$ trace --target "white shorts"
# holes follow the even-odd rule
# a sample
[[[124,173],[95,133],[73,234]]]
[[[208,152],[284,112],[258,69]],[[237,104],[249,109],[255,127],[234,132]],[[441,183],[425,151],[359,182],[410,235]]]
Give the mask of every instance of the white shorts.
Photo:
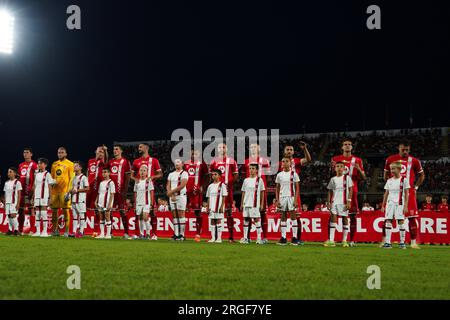
[[[209,218],[212,219],[224,219],[224,213],[217,212],[219,213],[213,212],[211,211],[209,214]]]
[[[140,216],[141,214],[146,213],[150,213],[150,205],[136,205],[135,211],[136,215]]]
[[[48,199],[34,198],[34,207],[48,207]]]
[[[330,210],[332,214],[339,216],[347,217],[349,213],[345,205],[343,204],[334,204],[331,206],[331,210]]]
[[[6,204],[5,207],[5,213],[6,215],[13,214],[17,214],[18,212],[15,205],[13,204]]]
[[[290,197],[280,197],[279,201],[280,203],[280,205],[279,210],[284,212],[295,211],[294,202],[294,197],[288,196]]]
[[[246,218],[259,218],[261,217],[259,208],[245,207],[244,208],[243,213],[243,217]]]
[[[72,201],[72,212],[74,217],[76,217],[78,213],[86,213],[86,203],[80,202],[82,203],[73,203]]]
[[[173,202],[170,198],[170,206],[171,210],[175,210],[175,205],[176,203],[176,208],[177,210],[186,211],[187,197],[186,195],[179,195],[177,196],[176,197],[176,202]]]
[[[403,210],[404,206],[402,205],[397,204],[393,203],[389,203],[386,205],[385,214],[385,219],[394,220],[392,219],[399,220],[404,220],[405,218]]]

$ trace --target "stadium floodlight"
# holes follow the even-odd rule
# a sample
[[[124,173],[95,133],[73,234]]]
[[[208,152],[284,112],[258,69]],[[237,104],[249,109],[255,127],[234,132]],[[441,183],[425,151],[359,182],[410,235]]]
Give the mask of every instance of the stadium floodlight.
[[[7,11],[3,9],[0,9],[0,53],[12,54],[13,50],[14,23],[14,17]]]

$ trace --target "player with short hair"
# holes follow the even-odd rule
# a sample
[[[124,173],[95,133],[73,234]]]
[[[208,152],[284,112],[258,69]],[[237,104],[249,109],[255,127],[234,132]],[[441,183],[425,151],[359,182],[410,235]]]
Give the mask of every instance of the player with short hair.
[[[22,187],[21,182],[17,179],[18,175],[18,170],[11,166],[8,170],[8,178],[9,180],[5,182],[4,188],[5,196],[5,214],[8,218],[9,226],[7,234],[10,235],[19,235],[18,212],[22,195]]]
[[[150,147],[148,143],[139,143],[138,150],[140,157],[134,160],[132,166],[132,173],[131,178],[136,181],[139,177],[139,170],[142,165],[146,165],[148,169],[148,173],[149,177],[152,181],[153,185],[155,184],[155,180],[161,179],[163,176],[163,172],[160,165],[159,160],[149,155],[149,149]],[[154,190],[152,190],[152,202],[150,210],[150,219],[152,230],[152,240],[157,240],[157,218],[154,212],[155,203]],[[137,225],[135,232],[136,235],[139,231],[139,228]],[[137,224],[139,221],[137,218]]]
[[[86,195],[90,188],[89,185],[88,178],[83,173],[83,164],[79,161],[74,161],[74,168],[75,176],[73,180],[72,186],[69,192],[72,196],[72,207],[73,219],[72,234],[68,235],[71,237],[75,237],[79,238],[83,237],[86,224]]]
[[[432,203],[433,197],[431,194],[427,194],[425,200],[425,201],[422,205],[422,211],[436,211],[436,205]]]
[[[438,212],[448,213],[449,212],[448,197],[449,196],[443,195],[441,197],[441,202],[438,206]]]
[[[251,163],[256,163],[258,166],[258,177],[260,177],[264,184],[265,188],[267,188],[267,182],[266,175],[270,174],[270,161],[265,158],[260,156],[260,146],[256,143],[252,143],[249,148],[250,154],[249,158],[246,159],[243,166],[243,174],[246,178],[250,177],[250,170],[249,168]],[[262,242],[263,244],[267,243],[267,216],[266,211],[268,208],[267,196],[267,192],[264,192],[264,199],[263,197],[264,205],[264,210],[261,211],[261,228],[263,237]]]
[[[34,185],[34,181],[35,173],[38,169],[37,163],[32,160],[33,154],[31,147],[24,147],[23,150],[23,155],[24,161],[18,165],[19,179],[23,188],[20,206],[18,214],[19,229],[19,233],[23,234],[23,230],[25,218],[25,212],[29,209],[30,219],[30,232],[31,234],[35,224],[35,216],[33,206],[31,205],[32,197],[32,190]]]
[[[276,201],[278,210],[281,214],[281,220],[280,224],[281,228],[281,238],[277,244],[286,246],[287,242],[286,236],[287,218],[289,214],[292,227],[292,236],[291,245],[299,245],[298,237],[297,239],[299,226],[296,215],[296,211],[299,205],[299,177],[295,170],[292,170],[292,158],[284,157],[281,162],[283,170],[277,174],[275,181],[276,183]]]
[[[307,145],[304,141],[300,141],[299,144],[300,149],[304,152],[304,158],[298,158],[294,157],[295,153],[294,146],[289,144],[284,147],[284,153],[283,157],[290,159],[290,166],[291,170],[296,172],[300,178],[301,168],[313,160],[308,149]],[[296,217],[298,228],[298,244],[302,245],[304,243],[301,239],[301,234],[302,229],[301,220],[299,215],[301,212],[301,201],[300,192],[296,193],[298,206],[296,209],[297,217]],[[280,161],[279,168],[279,172],[283,172],[283,165]]]
[[[154,191],[152,180],[148,176],[148,169],[146,165],[142,165],[139,170],[140,179],[135,181],[134,189],[135,209],[136,217],[139,217],[140,222],[139,225],[140,234],[139,238],[144,240],[144,231],[146,231],[146,238],[150,239],[150,228],[151,230],[149,219],[150,209],[152,205],[153,201],[153,189]]]
[[[187,202],[188,200],[187,208],[192,209],[196,217],[196,234],[194,238],[196,242],[200,242],[203,221],[201,213],[201,209],[203,200],[203,186],[206,180],[205,178],[208,173],[208,168],[205,162],[201,160],[201,152],[198,150],[191,150],[191,159],[184,162],[184,167],[189,176],[188,182],[186,186],[187,190]]]
[[[411,242],[411,248],[416,249],[420,249],[416,242],[418,232],[417,230],[418,226],[417,222],[418,212],[416,196],[416,191],[424,181],[425,177],[424,171],[420,162],[418,159],[410,155],[410,143],[406,141],[401,141],[398,146],[399,153],[395,155],[389,156],[386,160],[384,171],[384,180],[387,181],[392,175],[390,171],[390,164],[396,162],[400,163],[402,167],[400,172],[401,176],[407,179],[409,184],[408,211],[405,216],[408,220],[408,224]],[[381,243],[385,243],[384,239]]]
[[[188,173],[183,169],[183,162],[179,159],[174,160],[175,171],[171,172],[168,177],[166,187],[167,195],[169,198],[169,202],[173,217],[174,233],[174,240],[185,240],[185,226],[186,222],[185,213],[187,200],[186,193],[186,187],[189,177]]]
[[[100,235],[95,238],[102,239],[111,239],[111,211],[113,207],[114,199],[114,195],[116,191],[114,182],[110,178],[110,169],[106,166],[102,171],[102,175],[103,179],[100,184],[98,191],[98,195],[95,202],[96,207],[100,214]],[[106,224],[106,236],[104,231]]]
[[[47,170],[48,160],[44,158],[38,158],[38,170],[35,174],[33,187],[32,192],[33,197],[32,199],[32,203],[35,207],[36,217],[35,225],[36,231],[32,236],[39,237],[47,237],[49,236],[47,232],[48,226],[48,208],[51,204],[52,192],[52,187],[56,182],[51,175]],[[41,221],[43,228],[41,233]]]
[[[70,195],[68,192],[74,176],[74,167],[73,163],[67,159],[67,149],[64,147],[59,147],[57,152],[58,160],[53,163],[51,169],[51,176],[57,182],[52,185],[51,199],[52,213],[52,220],[53,236],[60,236],[58,221],[58,213],[59,209],[62,209],[64,214],[65,230],[65,236],[69,236],[70,212],[71,203],[70,200]]]
[[[398,162],[394,162],[389,165],[392,177],[388,179],[384,187],[385,191],[383,199],[382,210],[385,214],[385,228],[386,232],[385,241],[383,248],[392,248],[391,240],[392,226],[392,220],[396,219],[399,227],[400,239],[399,247],[402,249],[406,249],[405,240],[405,235],[406,233],[404,224],[405,214],[409,211],[408,200],[410,193],[408,189],[410,189],[409,183],[409,179],[403,176],[401,176],[402,164]]]
[[[259,163],[249,163],[249,177],[244,179],[241,190],[242,191],[241,212],[243,213],[244,223],[244,227],[243,238],[241,239],[241,243],[246,244],[250,243],[250,223],[253,219],[257,230],[257,244],[263,244],[261,237],[262,230],[261,229],[261,212],[265,212],[266,208],[265,192],[266,188],[262,178],[259,176],[258,171]]]
[[[210,222],[211,239],[207,242],[212,243],[222,243],[222,221],[224,218],[225,203],[228,196],[228,191],[225,183],[221,181],[222,173],[221,169],[214,169],[213,167],[210,171],[212,182],[207,188],[206,197],[208,199],[207,206],[207,210],[211,224]]]
[[[123,157],[123,146],[116,144],[113,148],[113,158],[108,162],[108,166],[111,172],[110,177],[113,181],[115,185],[116,189],[115,197],[114,202],[115,206],[119,211],[124,228],[124,238],[127,239],[129,238],[128,220],[126,213],[126,195],[128,190],[131,172],[131,166],[129,160]]]
[[[346,166],[344,162],[337,162],[334,164],[336,175],[330,179],[327,187],[328,191],[327,203],[327,207],[330,212],[330,218],[329,227],[330,225],[329,239],[324,244],[324,246],[335,247],[335,230],[338,216],[342,217],[343,223],[343,234],[342,243],[343,247],[349,247],[347,241],[347,237],[349,230],[349,223],[348,219],[349,211],[352,205],[353,193],[353,179],[347,174],[345,174],[345,170]]]
[[[331,159],[331,167],[332,171],[335,171],[335,164],[338,162],[342,162],[345,166],[344,170],[344,174],[349,176],[352,179],[353,185],[351,206],[349,210],[350,226],[350,248],[355,246],[354,236],[355,237],[357,225],[357,221],[356,217],[359,212],[358,199],[358,185],[361,180],[366,180],[366,175],[364,170],[363,165],[362,159],[354,155],[353,154],[353,144],[351,140],[347,138],[342,141],[342,154],[335,156]]]
[[[227,156],[227,145],[224,143],[219,143],[217,147],[217,152],[218,156],[214,158],[211,162],[209,167],[210,173],[214,170],[219,169],[221,172],[221,182],[226,186],[227,190],[227,198],[224,205],[226,215],[227,219],[227,224],[229,235],[229,242],[234,242],[233,231],[234,233],[234,220],[232,215],[233,195],[233,185],[234,181],[238,179],[238,167],[236,161],[231,157]]]
[[[108,151],[106,145],[99,145],[95,151],[95,158],[90,159],[88,160],[87,169],[88,183],[90,187],[86,195],[87,209],[94,210],[94,230],[93,237],[96,237],[100,231],[100,214],[95,206],[95,202],[98,196],[99,186],[103,178],[101,177],[103,169],[107,166],[108,156]]]

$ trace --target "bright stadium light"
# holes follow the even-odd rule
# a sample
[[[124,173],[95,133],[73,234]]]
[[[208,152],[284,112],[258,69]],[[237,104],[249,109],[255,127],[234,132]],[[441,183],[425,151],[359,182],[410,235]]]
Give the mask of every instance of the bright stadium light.
[[[0,53],[12,54],[13,50],[14,23],[14,17],[4,9],[0,9]]]

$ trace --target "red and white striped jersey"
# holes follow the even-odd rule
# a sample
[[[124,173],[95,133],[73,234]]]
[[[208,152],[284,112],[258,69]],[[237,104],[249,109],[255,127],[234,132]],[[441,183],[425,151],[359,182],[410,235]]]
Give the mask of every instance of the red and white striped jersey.
[[[403,157],[398,154],[388,157],[386,161],[384,170],[390,172],[390,164],[397,162],[401,164],[401,176],[408,179],[409,186],[414,186],[415,180],[416,175],[424,171],[419,160],[413,156]]]
[[[134,172],[134,176],[135,178],[139,178],[139,173],[140,167],[144,165],[147,166],[148,170],[148,177],[151,177],[155,175],[157,171],[161,170],[160,164],[158,160],[155,158],[148,156],[146,157],[142,157],[138,158],[133,161],[132,170]]]
[[[221,177],[221,181],[227,185],[232,186],[234,178],[234,174],[238,174],[238,167],[236,162],[233,158],[226,156],[228,157],[217,157],[211,161],[209,168],[210,172],[215,169],[219,169],[222,173]]]
[[[245,193],[243,201],[243,207],[248,208],[260,208],[261,195],[262,191],[265,191],[265,187],[262,178],[258,177],[253,178],[249,177],[249,178],[244,179],[242,186],[241,191]]]
[[[393,177],[388,179],[385,185],[384,189],[389,191],[387,202],[388,203],[403,205],[405,201],[406,190],[410,188],[409,181],[404,177],[397,178]]]
[[[209,185],[206,193],[206,197],[209,199],[209,208],[211,212],[218,213],[220,208],[222,204],[223,198],[224,196],[228,196],[226,185],[222,182],[214,183],[214,182]]]
[[[122,193],[124,192],[125,184],[126,175],[131,172],[131,168],[130,161],[123,157],[119,159],[112,159],[108,162],[108,166],[110,170],[110,177],[111,179],[114,183],[116,188],[116,192],[118,193]]]
[[[107,208],[108,205],[111,198],[112,197],[113,197],[116,192],[115,187],[115,185],[111,179],[107,180],[104,180],[100,182],[99,188],[98,201],[98,205],[103,208]]]
[[[19,192],[22,190],[22,186],[19,180],[17,179],[13,179],[15,180],[9,180],[5,182],[4,188],[5,196],[4,194],[5,200],[5,204],[8,204],[16,206],[18,203]]]
[[[348,175],[345,174],[341,176],[335,176],[331,178],[327,186],[327,189],[332,191],[333,195],[331,201],[333,205],[340,204],[346,204],[348,200],[351,200],[349,192],[353,186],[353,182],[352,178]]]
[[[269,173],[270,167],[270,162],[268,159],[261,157],[257,156],[259,157],[250,157],[245,160],[243,167],[243,173],[246,178],[250,177],[250,173],[249,166],[251,164],[258,164],[258,176],[263,179],[264,184],[265,186],[267,185],[266,180],[266,174]]]
[[[98,193],[99,187],[99,186],[103,178],[102,175],[102,169],[106,167],[106,163],[102,160],[97,159],[93,158],[88,161],[87,170],[88,168],[88,181],[91,188],[91,191],[97,191]]]
[[[279,196],[282,197],[292,197],[296,196],[296,191],[295,184],[300,181],[298,174],[295,171],[292,170],[288,171],[282,171],[278,173],[276,177],[275,182],[280,185],[280,192]]]
[[[150,205],[152,204],[151,197],[151,191],[154,190],[153,184],[151,180],[152,179],[143,179],[145,180],[140,180],[134,184],[134,191],[136,194],[136,206],[145,206]]]
[[[80,174],[80,175],[75,176],[72,182],[72,186],[73,190],[76,190],[85,189],[90,186],[87,178],[84,174]],[[83,193],[78,193],[72,194],[72,203],[86,203],[86,192],[81,192]]]
[[[23,162],[19,164],[18,170],[20,177],[20,181],[22,185],[23,191],[24,196],[28,196],[31,195],[34,184],[35,173],[38,169],[38,166],[36,162],[32,160],[33,161],[27,162]]]
[[[348,175],[352,178],[353,184],[353,190],[354,192],[358,192],[358,183],[361,178],[359,171],[354,167],[357,163],[363,172],[364,172],[363,163],[361,158],[355,156],[351,156],[337,155],[339,156],[334,156],[331,160],[333,175],[335,167],[334,164],[338,162],[340,162],[344,163],[345,167],[344,171],[344,175]]]
[[[208,172],[208,168],[206,163],[201,161],[195,161],[189,160],[184,163],[184,167],[189,176],[188,182],[186,188],[187,186],[187,191],[190,192],[195,188],[193,187],[200,188],[203,184],[206,176]]]
[[[50,194],[49,190],[51,185],[55,184],[57,182],[51,177],[51,173],[47,171],[45,171],[39,172],[41,171],[37,172],[36,171],[34,185],[35,186],[34,195],[34,199],[37,200],[44,200],[49,199],[49,194]]]

